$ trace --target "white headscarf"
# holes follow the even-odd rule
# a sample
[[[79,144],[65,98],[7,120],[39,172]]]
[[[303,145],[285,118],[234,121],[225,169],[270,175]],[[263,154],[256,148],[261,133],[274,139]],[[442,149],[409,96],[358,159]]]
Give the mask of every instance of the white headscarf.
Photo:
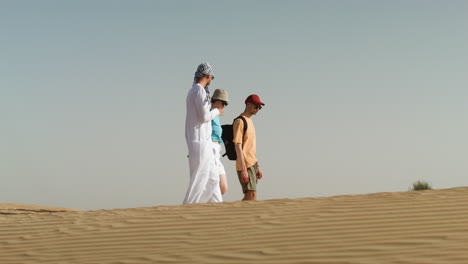
[[[197,70],[195,73],[195,79],[200,78],[206,75],[212,75],[214,80],[213,71],[212,67],[209,64],[208,62],[203,62],[205,63],[201,63],[197,68]]]

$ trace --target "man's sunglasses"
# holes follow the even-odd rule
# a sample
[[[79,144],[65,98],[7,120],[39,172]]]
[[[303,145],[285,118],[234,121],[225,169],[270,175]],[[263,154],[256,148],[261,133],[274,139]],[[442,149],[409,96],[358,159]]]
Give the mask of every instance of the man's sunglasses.
[[[260,105],[255,105],[255,107],[257,110],[261,110],[262,108],[262,106]]]

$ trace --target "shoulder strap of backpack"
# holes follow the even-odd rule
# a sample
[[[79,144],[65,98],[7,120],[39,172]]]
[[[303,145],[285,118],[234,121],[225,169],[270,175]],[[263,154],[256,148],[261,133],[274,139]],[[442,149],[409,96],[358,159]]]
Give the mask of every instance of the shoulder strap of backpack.
[[[244,127],[244,135],[247,129],[247,125],[248,127],[246,119],[242,116],[241,115],[239,116],[233,120],[235,121],[237,119],[241,119],[243,121]]]

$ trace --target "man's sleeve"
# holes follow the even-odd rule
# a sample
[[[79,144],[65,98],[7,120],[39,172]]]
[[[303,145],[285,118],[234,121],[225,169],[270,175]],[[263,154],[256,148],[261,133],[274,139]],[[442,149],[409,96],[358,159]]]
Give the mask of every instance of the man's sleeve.
[[[206,103],[211,103],[205,101],[206,99],[206,93],[203,89],[199,89],[195,96],[194,101],[195,99],[195,105],[197,113],[198,118],[200,122],[204,123],[208,122],[212,120],[217,116],[219,115],[219,110],[217,109],[213,109],[212,111],[208,110],[205,106]]]
[[[244,125],[243,121],[239,118],[240,119],[236,119],[233,125],[233,143],[237,143],[241,144],[243,143],[244,129]]]

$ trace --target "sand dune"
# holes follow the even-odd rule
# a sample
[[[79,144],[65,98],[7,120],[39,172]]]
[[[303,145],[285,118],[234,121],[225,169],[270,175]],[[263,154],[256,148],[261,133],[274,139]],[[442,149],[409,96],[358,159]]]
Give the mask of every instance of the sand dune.
[[[367,263],[371,264],[390,263],[468,263],[468,187],[442,190],[354,195],[319,198],[287,199],[247,202],[238,202],[125,209],[88,211],[69,210],[62,208],[38,207],[22,205],[0,204],[0,263],[123,263],[135,264],[144,263],[314,263],[320,264]]]

